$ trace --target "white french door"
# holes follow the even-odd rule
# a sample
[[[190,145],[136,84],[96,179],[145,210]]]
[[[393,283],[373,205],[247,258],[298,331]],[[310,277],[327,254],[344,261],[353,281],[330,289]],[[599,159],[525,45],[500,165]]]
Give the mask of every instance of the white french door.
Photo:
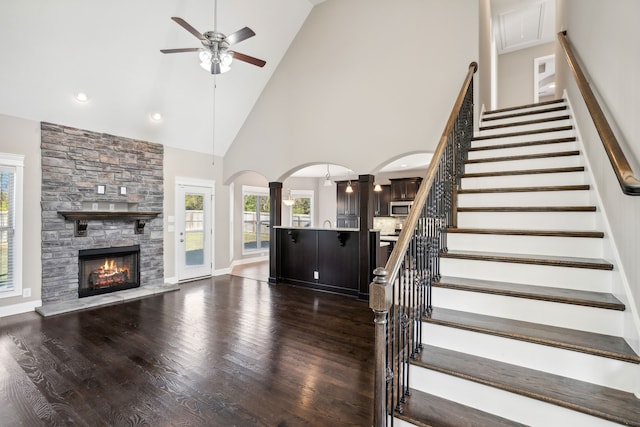
[[[194,184],[192,180],[176,181],[176,225],[175,229],[176,243],[176,259],[178,280],[183,281],[212,275],[213,267],[213,187],[213,183],[201,182]]]

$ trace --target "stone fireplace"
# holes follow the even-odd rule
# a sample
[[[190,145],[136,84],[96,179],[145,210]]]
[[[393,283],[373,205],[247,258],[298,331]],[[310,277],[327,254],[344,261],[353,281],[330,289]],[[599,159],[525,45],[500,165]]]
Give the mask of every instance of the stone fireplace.
[[[134,287],[153,289],[164,284],[163,253],[163,145],[93,132],[50,123],[41,123],[42,193],[42,294],[43,306],[76,301],[81,297]],[[137,260],[127,259],[130,277],[122,271],[116,273],[100,271],[100,266],[105,264],[104,254],[98,255],[100,251],[122,252],[121,248],[135,248]],[[81,257],[95,257],[87,266],[81,266]],[[92,278],[91,289],[83,289],[83,281]],[[118,284],[109,289],[110,273]]]
[[[113,292],[120,290],[135,288],[140,286],[140,280],[139,259],[140,249],[138,245],[134,246],[103,248],[80,250],[78,258],[79,266],[78,294],[79,298]]]

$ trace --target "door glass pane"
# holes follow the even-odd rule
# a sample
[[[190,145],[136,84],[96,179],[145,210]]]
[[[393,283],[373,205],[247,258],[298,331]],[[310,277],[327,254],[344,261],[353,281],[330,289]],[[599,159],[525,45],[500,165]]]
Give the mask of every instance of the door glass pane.
[[[185,263],[187,266],[202,265],[204,261],[205,235],[204,231],[205,227],[204,220],[204,196],[201,194],[185,194]]]

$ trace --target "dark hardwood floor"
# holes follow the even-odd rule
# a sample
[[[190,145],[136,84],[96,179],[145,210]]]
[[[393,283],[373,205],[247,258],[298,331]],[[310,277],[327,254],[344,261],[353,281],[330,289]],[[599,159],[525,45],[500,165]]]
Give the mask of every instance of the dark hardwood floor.
[[[372,424],[373,357],[373,316],[365,301],[282,285],[274,286],[255,280],[231,275],[184,284],[180,291],[111,306],[43,319],[34,312],[0,319],[0,425],[173,426],[366,426]]]

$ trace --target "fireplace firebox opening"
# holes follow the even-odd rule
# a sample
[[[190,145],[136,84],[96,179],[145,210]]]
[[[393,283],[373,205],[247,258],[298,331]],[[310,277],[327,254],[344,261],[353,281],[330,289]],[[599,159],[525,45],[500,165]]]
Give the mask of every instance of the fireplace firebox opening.
[[[79,250],[79,281],[78,294],[79,298],[133,288],[140,286],[140,264],[139,260],[140,250],[139,245],[133,246]]]

